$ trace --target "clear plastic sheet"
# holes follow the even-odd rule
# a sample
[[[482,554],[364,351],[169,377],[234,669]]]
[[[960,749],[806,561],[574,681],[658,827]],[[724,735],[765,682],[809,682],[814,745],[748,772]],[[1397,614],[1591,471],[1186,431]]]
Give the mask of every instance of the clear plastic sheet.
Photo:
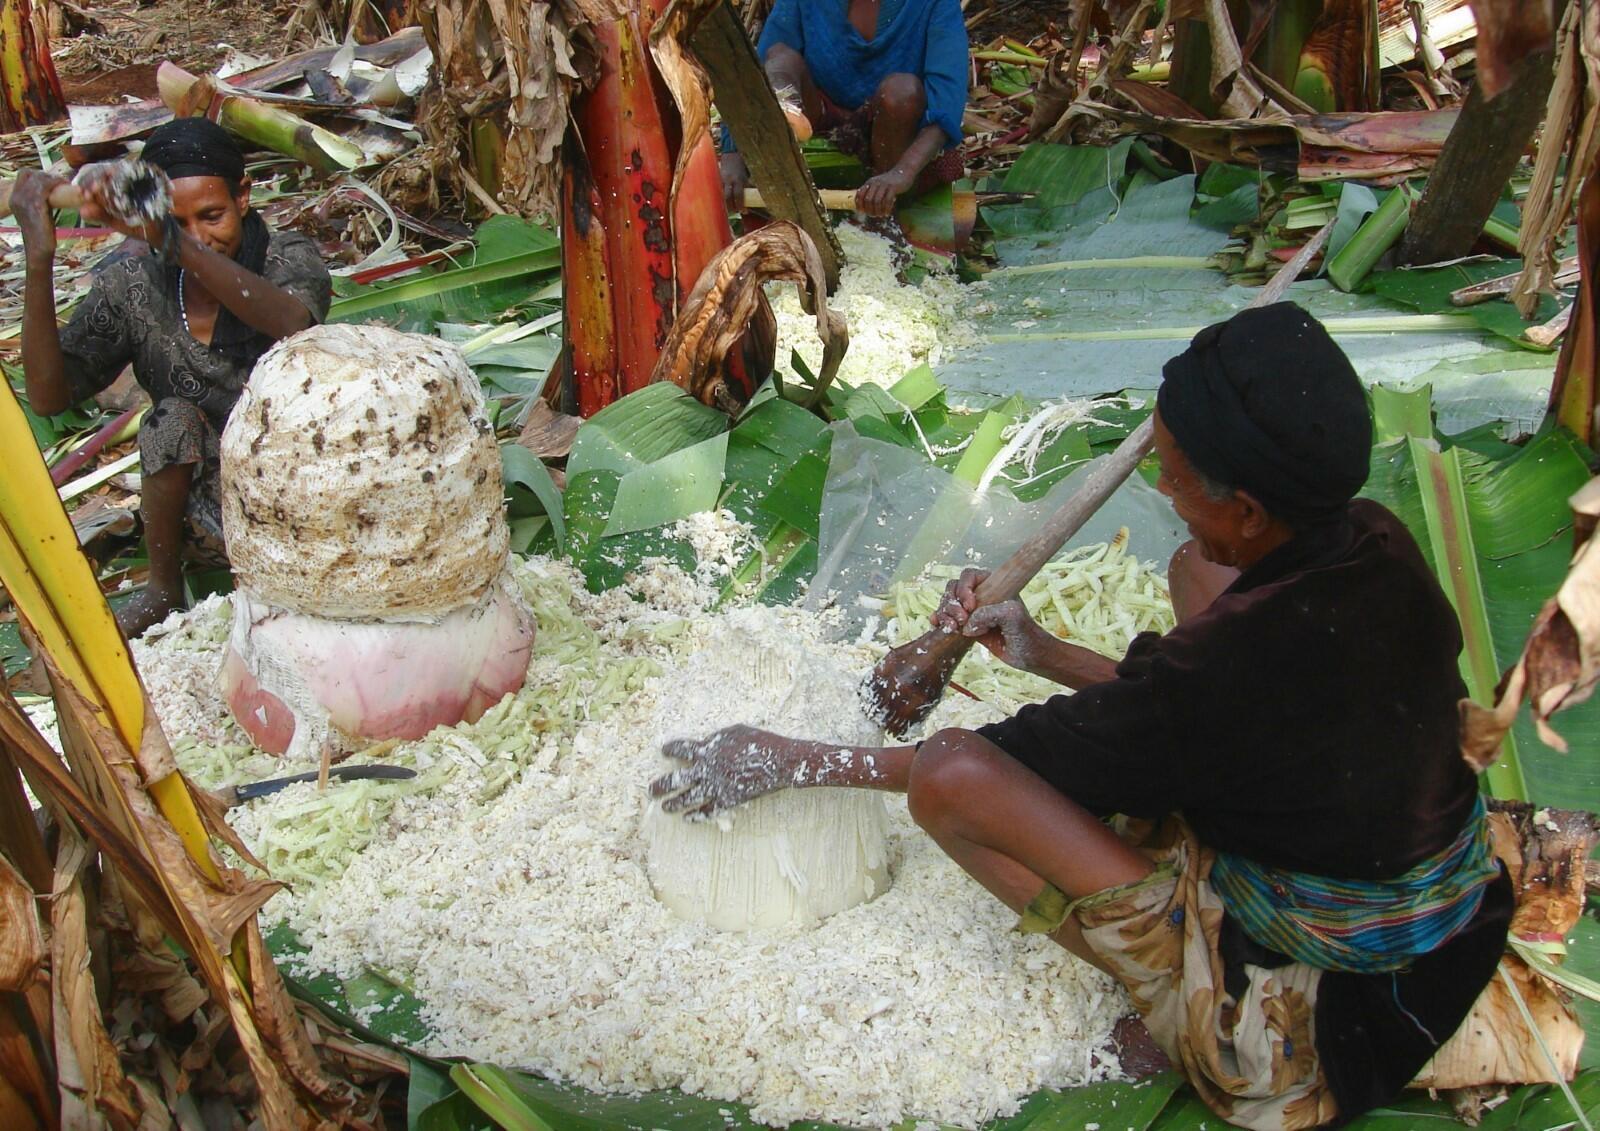
[[[819,565],[805,604],[811,610],[839,606],[849,629],[858,632],[876,619],[875,603],[896,580],[911,579],[933,561],[992,569],[1007,557],[1075,491],[1093,463],[1086,463],[1038,500],[1023,503],[998,481],[982,494],[932,464],[918,451],[861,436],[848,421],[835,424],[831,460],[820,516]],[[1123,525],[1130,529],[1130,553],[1163,564],[1188,535],[1164,497],[1136,474],[1124,484],[1068,545],[1073,546],[1110,540]]]

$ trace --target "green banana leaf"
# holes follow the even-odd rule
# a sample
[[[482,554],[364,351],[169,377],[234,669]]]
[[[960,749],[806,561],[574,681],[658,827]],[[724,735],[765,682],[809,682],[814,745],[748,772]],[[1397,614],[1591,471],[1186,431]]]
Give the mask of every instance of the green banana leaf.
[[[507,442],[500,445],[504,488],[507,496],[507,514],[515,526],[516,520],[541,515],[548,517],[557,552],[565,551],[566,536],[562,494],[542,461],[530,451],[514,442]],[[519,546],[513,544],[514,552],[527,552],[527,545]]]
[[[407,331],[431,332],[439,322],[480,323],[503,320],[509,312],[534,301],[541,285],[556,279],[560,264],[559,240],[549,230],[512,216],[495,216],[484,223],[475,234],[475,250],[460,263],[436,267],[427,274],[397,282],[370,286],[342,285],[331,307],[328,321],[380,322]]]
[[[1401,436],[1375,448],[1372,475],[1363,493],[1385,504],[1406,522],[1437,572],[1447,549],[1459,563],[1469,554],[1480,581],[1482,604],[1463,618],[1485,626],[1492,656],[1468,659],[1486,660],[1497,676],[1512,665],[1520,653],[1535,615],[1563,580],[1571,550],[1571,519],[1565,500],[1589,479],[1589,453],[1568,433],[1550,428],[1519,449],[1499,444],[1472,446],[1433,436],[1458,469],[1459,500],[1447,523],[1458,543],[1449,547],[1430,527],[1416,460],[1418,420],[1427,421],[1427,391],[1377,397],[1374,402],[1380,436]],[[1512,733],[1528,798],[1537,804],[1600,811],[1600,777],[1584,754],[1600,748],[1600,701],[1591,700],[1561,715],[1559,724],[1575,753],[1561,754],[1542,744],[1524,711]],[[1442,579],[1448,593],[1455,587],[1455,578],[1447,573]]]
[[[1454,306],[1450,300],[1451,291],[1519,270],[1522,265],[1518,258],[1486,262],[1471,262],[1430,269],[1407,269],[1375,272],[1367,278],[1373,291],[1383,297],[1422,313],[1468,313],[1484,329],[1523,349],[1549,353],[1523,336],[1525,329],[1551,319],[1561,306],[1552,296],[1542,296],[1533,321],[1524,321],[1514,305],[1502,298],[1465,307]]]
[[[672,383],[651,384],[608,405],[579,427],[567,464],[568,473],[574,476],[588,471],[609,470],[624,475],[643,468],[668,455],[701,442],[726,430],[728,422],[722,413],[699,403]]]
[[[1003,191],[1034,193],[1033,199],[1017,204],[984,206],[981,213],[998,238],[1017,237],[1032,233],[1055,233],[1087,222],[1098,223],[1110,214],[1125,183],[1127,161],[1134,139],[1126,138],[1108,148],[1037,143],[1028,147],[1013,165],[1003,181]]]
[[[607,406],[579,428],[566,468],[572,483],[596,472],[611,472],[619,476],[601,538],[630,534],[660,526],[714,506],[721,485],[727,446],[727,417],[700,403],[669,382],[645,387]]]

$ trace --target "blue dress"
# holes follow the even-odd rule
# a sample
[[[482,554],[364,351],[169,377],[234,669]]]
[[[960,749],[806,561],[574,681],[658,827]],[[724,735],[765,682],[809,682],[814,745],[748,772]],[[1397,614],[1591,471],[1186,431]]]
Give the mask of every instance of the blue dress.
[[[885,77],[896,72],[917,75],[924,84],[927,102],[921,125],[937,125],[944,131],[947,149],[960,143],[967,92],[969,46],[966,25],[958,0],[882,0],[875,37],[865,40],[848,20],[848,0],[777,0],[758,41],[758,54],[764,62],[773,45],[783,44],[804,56],[815,84],[832,102],[847,110],[859,109],[871,98]]]

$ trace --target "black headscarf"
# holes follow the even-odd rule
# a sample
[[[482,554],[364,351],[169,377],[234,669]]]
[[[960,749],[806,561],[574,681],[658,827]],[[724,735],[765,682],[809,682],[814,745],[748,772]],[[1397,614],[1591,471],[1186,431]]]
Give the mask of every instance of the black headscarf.
[[[203,117],[179,117],[153,130],[140,155],[145,161],[162,169],[171,180],[197,176],[221,177],[232,188],[239,186],[247,173],[243,154],[231,135],[215,122]],[[261,353],[261,334],[241,321],[224,306],[218,312],[211,343],[212,349],[244,355]],[[263,219],[251,208],[242,217],[242,242],[235,259],[241,267],[260,275],[264,268],[270,233]],[[176,247],[177,225],[169,218],[168,249],[157,249],[167,263],[168,283],[175,294],[178,283],[177,259],[169,252]]]
[[[141,153],[142,159],[162,169],[172,179],[194,176],[218,176],[235,186],[243,180],[246,168],[243,155],[230,134],[215,122],[203,117],[180,117],[165,123],[152,132]]]
[[[1293,302],[1246,310],[1198,333],[1187,350],[1166,363],[1157,403],[1162,420],[1191,464],[1203,475],[1253,495],[1274,516],[1297,527],[1336,514],[1363,486],[1369,474],[1373,427],[1362,387],[1347,357],[1319,323]]]

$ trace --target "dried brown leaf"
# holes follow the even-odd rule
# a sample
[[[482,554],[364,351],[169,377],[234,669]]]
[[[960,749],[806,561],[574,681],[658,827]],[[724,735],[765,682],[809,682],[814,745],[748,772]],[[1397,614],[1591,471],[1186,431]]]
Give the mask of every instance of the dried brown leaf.
[[[517,442],[540,458],[563,458],[569,454],[582,421],[581,417],[555,412],[541,397],[533,402]]]
[[[1563,21],[1556,46],[1555,73],[1547,103],[1535,167],[1524,206],[1518,243],[1526,268],[1510,295],[1525,318],[1532,318],[1541,294],[1554,293],[1558,246],[1573,211],[1582,178],[1562,177],[1564,168],[1592,168],[1600,146],[1600,114],[1594,108],[1597,80],[1593,49],[1581,36],[1584,22],[1579,19],[1581,5],[1571,7]]]
[[[51,664],[64,739],[106,800],[102,805],[84,791],[32,729],[11,698],[0,702],[0,730],[14,745],[28,772],[35,773],[56,804],[88,832],[101,856],[164,923],[194,961],[213,999],[226,1006],[259,1096],[261,1120],[268,1127],[310,1131],[343,1119],[346,1101],[329,1099],[329,1088],[308,1075],[278,1046],[264,1041],[249,1000],[254,996],[271,1017],[281,1008],[276,999],[287,996],[275,968],[268,962],[247,994],[238,970],[227,956],[235,933],[247,922],[258,946],[252,914],[279,885],[246,879],[210,859],[216,878],[204,874],[146,791],[133,754]],[[169,1090],[177,1087],[176,1064],[164,1073]]]
[[[51,898],[51,952],[55,1065],[64,1113],[75,1108],[95,1115],[116,1131],[136,1131],[143,1113],[122,1071],[118,1052],[104,1028],[94,980],[90,970],[87,911],[82,878],[91,857],[91,849],[74,828],[61,828],[54,885]]]
[[[725,360],[754,318],[766,309],[763,284],[779,279],[797,283],[803,306],[816,314],[818,332],[824,344],[824,360],[818,376],[818,395],[833,380],[848,344],[848,328],[843,316],[827,307],[822,262],[813,242],[798,226],[788,221],[776,221],[738,239],[715,256],[704,270],[674,323],[652,375],[652,381],[672,381],[704,403],[732,410],[739,404],[729,389]]]
[[[20,993],[46,981],[45,968],[46,948],[35,905],[35,892],[4,854],[0,854],[0,991]]]
[[[26,1029],[24,1016],[11,1008],[0,1008],[0,1127],[25,1129],[31,1128],[52,1129],[62,1125],[58,1099],[47,1068],[39,1059],[36,1033]]]
[[[1593,535],[1600,521],[1600,479],[1593,479],[1568,500],[1575,514],[1574,532],[1580,540],[1562,585],[1537,616],[1521,656],[1503,680],[1494,708],[1485,708],[1466,700],[1462,704],[1462,756],[1479,772],[1492,762],[1501,737],[1509,730],[1524,699],[1529,700],[1541,740],[1564,753],[1568,745],[1549,723],[1552,715],[1589,698],[1600,675],[1600,550]]]
[[[19,870],[30,887],[37,891],[46,890],[50,884],[53,868],[39,827],[24,789],[19,769],[6,743],[0,739],[0,852],[9,857]]]
[[[1563,993],[1510,953],[1502,958],[1503,968],[1517,988],[1555,1060],[1554,1067],[1528,1028],[1503,979],[1497,975],[1480,995],[1466,1021],[1420,1073],[1414,1087],[1453,1088],[1498,1083],[1548,1082],[1574,1074],[1584,1034]],[[1492,848],[1505,867],[1514,889],[1516,904],[1510,933],[1532,941],[1560,940],[1572,930],[1582,913],[1585,899],[1586,860],[1600,832],[1600,819],[1589,813],[1537,808],[1522,802],[1493,802],[1489,820]]]
[[[1248,73],[1226,0],[1204,0],[1204,18],[1210,33],[1212,49],[1210,84],[1211,93],[1218,101],[1224,114],[1235,119],[1253,118],[1265,110],[1274,109],[1265,93]]]
[[[276,1052],[276,1056],[299,1086],[322,1101],[338,1106],[348,1106],[352,1098],[349,1089],[326,1074],[312,1046],[293,1000],[285,987],[255,922],[251,921],[244,929],[244,943],[248,957],[251,982],[254,991],[253,1014],[263,1041]]]
[[[629,7],[620,0],[571,0],[510,3],[505,0],[419,0],[416,13],[431,42],[445,103],[464,127],[484,120],[502,122],[505,130],[499,203],[524,215],[556,212],[561,166],[556,156],[567,127],[570,98],[593,76],[593,52],[587,29],[592,23],[621,17]],[[436,126],[427,132],[435,140],[442,132]],[[452,139],[466,131],[451,127]]]
[[[704,69],[688,48],[689,40],[705,15],[724,0],[672,0],[649,31],[650,51],[679,112],[682,139],[679,145],[673,177],[672,199],[677,199],[687,167],[702,139],[710,135],[710,81]]]

